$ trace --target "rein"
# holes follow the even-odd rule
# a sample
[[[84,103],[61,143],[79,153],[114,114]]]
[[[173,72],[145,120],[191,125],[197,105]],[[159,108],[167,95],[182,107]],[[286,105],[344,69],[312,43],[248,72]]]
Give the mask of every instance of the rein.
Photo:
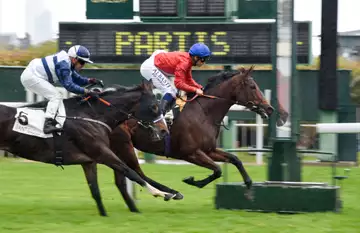
[[[241,105],[239,101],[236,101],[230,100],[220,97],[212,95],[209,95],[205,94],[201,95],[195,94],[191,99],[187,100],[184,99],[180,96],[178,96],[182,101],[187,102],[191,102],[195,100],[195,99],[199,97],[203,97],[211,99],[226,100],[224,101],[230,102],[233,104]],[[256,104],[250,101],[248,103],[251,107],[252,108],[246,107],[248,108],[252,111],[256,112],[260,110],[257,109],[259,109],[257,105],[256,107]],[[229,128],[227,128],[222,119],[222,124],[220,123],[214,123],[217,125],[222,126],[226,129],[229,130]],[[198,102],[203,110],[204,112],[204,110],[199,102]]]
[[[213,95],[209,95],[203,94],[205,95],[200,95],[196,94],[195,96],[188,100],[183,99],[180,95],[179,97],[180,99],[185,102],[190,102],[194,100],[198,97],[204,97],[212,99],[216,99],[223,100],[230,102],[232,102],[234,104],[241,104],[237,101],[230,100],[220,97],[218,97]]]

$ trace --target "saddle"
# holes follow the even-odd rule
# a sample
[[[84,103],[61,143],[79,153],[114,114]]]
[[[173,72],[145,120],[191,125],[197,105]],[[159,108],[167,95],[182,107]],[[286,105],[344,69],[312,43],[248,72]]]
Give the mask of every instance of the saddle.
[[[25,134],[27,135],[45,139],[53,138],[54,152],[54,165],[62,167],[63,161],[62,150],[61,150],[63,142],[62,132],[55,132],[51,134],[46,134],[43,132],[43,128],[45,120],[45,107],[18,107],[17,112],[15,116],[14,124],[12,130],[21,134]],[[62,104],[62,109],[59,108],[58,114],[56,115],[55,120],[61,127],[64,125],[66,119],[65,108]]]

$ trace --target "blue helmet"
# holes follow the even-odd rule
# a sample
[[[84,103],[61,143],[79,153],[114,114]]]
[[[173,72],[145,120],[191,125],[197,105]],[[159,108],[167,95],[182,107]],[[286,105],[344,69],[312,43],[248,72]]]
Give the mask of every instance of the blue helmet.
[[[189,50],[189,54],[192,56],[197,56],[201,58],[203,58],[211,56],[212,53],[211,52],[207,45],[206,45],[202,43],[197,43],[193,45],[192,45],[190,49]]]
[[[88,63],[93,63],[90,59],[90,54],[89,50],[85,47],[80,45],[74,45],[76,46],[72,46],[68,51],[68,55],[71,57],[73,57]]]

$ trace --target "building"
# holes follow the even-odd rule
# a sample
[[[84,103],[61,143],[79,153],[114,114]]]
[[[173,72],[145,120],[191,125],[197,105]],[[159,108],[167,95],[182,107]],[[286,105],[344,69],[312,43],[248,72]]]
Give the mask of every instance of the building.
[[[339,32],[338,35],[338,55],[349,59],[352,60],[360,61],[360,30],[353,30],[355,31]]]
[[[44,5],[44,0],[32,0],[30,1],[26,1],[25,12],[25,27],[26,33],[30,34],[32,44],[37,44],[52,39],[52,17],[51,12],[45,9]]]

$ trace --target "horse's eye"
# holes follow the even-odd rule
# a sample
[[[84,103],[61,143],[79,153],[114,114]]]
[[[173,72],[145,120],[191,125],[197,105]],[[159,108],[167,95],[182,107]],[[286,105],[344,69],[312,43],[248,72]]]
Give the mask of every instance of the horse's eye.
[[[152,104],[150,108],[154,113],[157,113],[158,111],[158,105],[156,104]]]

